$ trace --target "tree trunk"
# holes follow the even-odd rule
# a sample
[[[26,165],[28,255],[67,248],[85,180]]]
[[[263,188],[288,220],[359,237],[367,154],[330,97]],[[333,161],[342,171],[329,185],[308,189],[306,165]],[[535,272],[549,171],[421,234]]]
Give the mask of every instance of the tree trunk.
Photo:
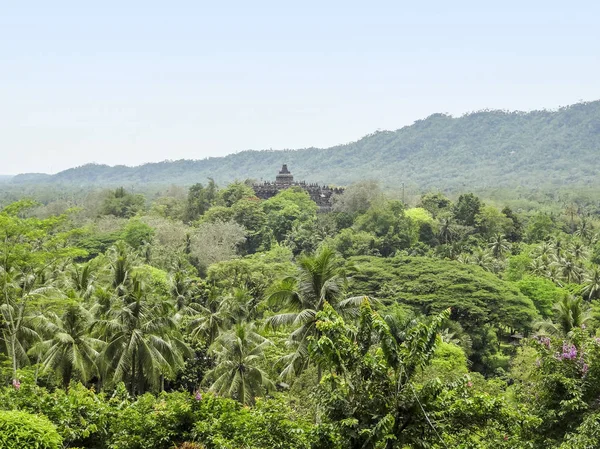
[[[136,351],[134,350],[132,357],[131,371],[130,390],[130,395],[135,396],[136,373]]]
[[[13,375],[13,379],[16,380],[17,378],[17,368],[16,347],[16,333],[12,333],[10,338],[11,346]]]
[[[141,360],[138,356],[137,382],[138,388],[137,388],[139,395],[144,394],[145,390],[145,380],[143,374],[143,368]]]
[[[72,375],[72,365],[68,364],[70,365],[63,371],[63,388],[67,391],[68,391]]]

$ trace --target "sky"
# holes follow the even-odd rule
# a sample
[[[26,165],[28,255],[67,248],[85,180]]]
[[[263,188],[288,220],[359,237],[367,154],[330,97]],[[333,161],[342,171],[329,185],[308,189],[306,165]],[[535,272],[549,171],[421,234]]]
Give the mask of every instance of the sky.
[[[327,147],[352,141],[379,129],[395,130],[439,111],[457,116],[481,109],[533,110],[552,109],[575,102],[600,100],[600,2],[594,1],[409,1],[225,1],[54,1],[0,2],[0,174],[31,172],[53,173],[87,163],[137,165],[147,162],[220,156],[245,150]]]

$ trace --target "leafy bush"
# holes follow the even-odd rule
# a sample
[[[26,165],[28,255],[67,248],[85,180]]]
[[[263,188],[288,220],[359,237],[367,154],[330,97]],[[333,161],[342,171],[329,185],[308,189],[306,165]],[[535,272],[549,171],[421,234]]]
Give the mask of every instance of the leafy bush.
[[[97,394],[80,384],[73,384],[67,393],[61,389],[50,392],[43,388],[38,387],[29,382],[23,382],[19,391],[9,386],[0,390],[0,409],[15,409],[33,413],[43,413],[55,426],[62,440],[71,447],[81,446],[90,449],[99,449],[107,447],[103,444],[107,438],[110,418],[116,413],[116,409],[111,409],[103,394]]]
[[[195,428],[195,433],[198,439],[210,449],[236,449],[242,447],[249,449],[271,448],[278,449],[298,449],[310,447],[311,425],[294,416],[289,408],[283,401],[274,399],[266,400],[258,399],[254,408],[245,407],[230,399],[219,398],[211,395],[205,395],[200,402],[199,419]]]
[[[0,446],[4,449],[22,449],[26,448],[47,449],[59,449],[62,445],[62,440],[55,427],[45,416],[37,416],[21,411],[0,411]]]
[[[112,422],[109,448],[118,449],[171,449],[173,445],[193,440],[191,433],[196,420],[198,405],[189,393],[164,393],[158,396],[154,396],[148,393],[139,397],[135,402],[121,410]]]

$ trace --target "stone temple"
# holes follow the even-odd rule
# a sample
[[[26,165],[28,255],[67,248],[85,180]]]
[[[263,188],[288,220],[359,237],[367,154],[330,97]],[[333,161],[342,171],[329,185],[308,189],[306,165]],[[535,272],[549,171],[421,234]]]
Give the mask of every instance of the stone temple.
[[[334,194],[341,194],[345,190],[342,188],[331,188],[327,186],[322,186],[318,184],[307,183],[303,181],[294,181],[293,175],[288,169],[286,164],[283,164],[282,168],[277,175],[274,182],[265,182],[252,185],[257,197],[264,200],[272,197],[281,191],[291,187],[299,187],[309,193],[311,199],[319,206],[321,212],[326,212],[331,210],[332,206],[332,198]]]

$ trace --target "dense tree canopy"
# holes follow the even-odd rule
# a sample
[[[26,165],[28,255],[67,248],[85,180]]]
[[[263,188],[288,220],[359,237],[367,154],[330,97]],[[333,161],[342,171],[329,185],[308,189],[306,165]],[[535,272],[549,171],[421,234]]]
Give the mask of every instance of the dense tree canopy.
[[[0,425],[13,441],[35,441],[38,447],[102,449],[373,448],[580,448],[597,446],[600,349],[600,280],[598,232],[600,212],[589,196],[519,200],[507,203],[468,192],[447,196],[434,190],[412,200],[384,193],[375,182],[364,182],[350,188],[335,199],[333,210],[322,213],[304,190],[293,187],[261,201],[243,181],[221,188],[211,180],[185,191],[172,187],[141,199],[127,189],[90,194],[76,209],[63,199],[41,205],[24,199],[0,209]]]

